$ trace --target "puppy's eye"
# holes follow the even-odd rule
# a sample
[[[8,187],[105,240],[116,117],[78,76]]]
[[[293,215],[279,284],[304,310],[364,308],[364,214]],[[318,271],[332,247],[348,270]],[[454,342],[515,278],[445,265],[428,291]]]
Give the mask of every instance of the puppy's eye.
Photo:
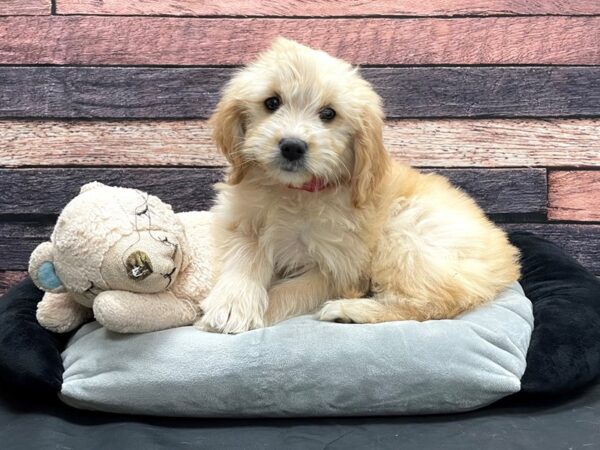
[[[335,110],[331,108],[327,107],[325,108],[324,108],[319,112],[319,116],[322,121],[327,122],[331,121],[335,118],[336,114]]]
[[[280,107],[281,103],[281,101],[279,97],[275,96],[267,98],[264,102],[265,106],[269,111],[275,111]]]

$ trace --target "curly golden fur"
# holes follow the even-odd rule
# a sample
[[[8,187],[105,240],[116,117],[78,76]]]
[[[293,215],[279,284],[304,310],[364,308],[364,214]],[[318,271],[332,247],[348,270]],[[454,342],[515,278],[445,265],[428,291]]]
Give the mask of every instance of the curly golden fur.
[[[505,233],[490,222],[473,200],[439,175],[421,173],[392,161],[384,147],[381,99],[352,66],[325,53],[279,38],[267,52],[241,71],[229,82],[211,120],[217,145],[231,164],[227,182],[218,184],[214,232],[218,254],[218,274],[213,290],[203,303],[204,316],[197,324],[200,328],[219,332],[236,333],[266,326],[293,316],[318,310],[321,320],[363,323],[451,318],[491,299],[519,277],[518,251],[508,243]],[[294,162],[283,156],[283,138],[305,142],[305,151]]]

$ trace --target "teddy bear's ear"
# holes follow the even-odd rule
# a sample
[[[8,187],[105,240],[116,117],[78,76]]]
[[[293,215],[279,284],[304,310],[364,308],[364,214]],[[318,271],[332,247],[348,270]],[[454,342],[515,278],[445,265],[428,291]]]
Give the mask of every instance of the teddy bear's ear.
[[[86,184],[82,186],[80,190],[80,194],[87,192],[91,190],[103,187],[107,187],[104,184],[96,181],[94,181]]]
[[[65,292],[66,290],[56,273],[54,265],[54,248],[52,242],[44,242],[37,247],[33,252],[30,258],[28,271],[31,278],[37,287],[44,291],[55,293]]]

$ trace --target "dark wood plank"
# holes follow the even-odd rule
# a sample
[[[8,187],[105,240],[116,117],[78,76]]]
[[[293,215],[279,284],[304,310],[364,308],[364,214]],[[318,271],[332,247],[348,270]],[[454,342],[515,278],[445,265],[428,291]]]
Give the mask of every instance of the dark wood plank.
[[[425,172],[435,172],[447,177],[453,184],[460,187],[466,192],[475,198],[481,207],[490,215],[514,214],[545,215],[547,200],[546,173],[545,169],[430,169]]]
[[[284,36],[326,51],[355,64],[544,64],[591,65],[600,63],[598,40],[600,33],[600,16],[580,17],[542,16],[491,18],[459,18],[451,20],[434,18],[396,19],[319,19],[210,19],[150,17],[64,16],[36,16],[31,18],[17,17],[0,18],[0,64],[155,65],[199,65],[210,64],[233,65],[247,63],[268,46],[276,36]]]
[[[233,73],[232,69],[188,68],[83,68],[61,67],[0,67],[0,117],[57,117],[74,118],[81,117],[146,118],[159,117],[170,118],[193,117],[208,117],[215,105],[221,88]]]
[[[27,276],[27,272],[23,271],[0,271],[0,296],[8,289],[22,280]]]
[[[600,221],[600,171],[553,171],[549,173],[549,202],[548,217],[553,220],[586,221]],[[597,152],[597,158],[600,159],[600,152]]]
[[[0,0],[0,16],[28,15],[26,16],[35,15],[49,15],[51,12],[51,0]]]
[[[540,224],[521,223],[517,224],[502,224],[501,226],[510,231],[529,231],[540,235],[556,243],[596,275],[600,275],[600,225],[562,224]],[[0,270],[11,271],[26,270],[30,254],[38,244],[49,238],[52,227],[47,225],[37,225],[30,223],[0,223]]]
[[[528,231],[539,235],[557,244],[570,255],[577,259],[586,268],[596,275],[600,275],[600,225],[584,224],[502,224],[503,228],[509,231]]]
[[[270,0],[171,0],[167,2],[163,0],[57,0],[57,13],[62,14],[130,15],[214,16],[346,16],[380,15],[391,16],[443,16],[466,15],[483,16],[496,15],[559,14],[567,15],[572,14],[582,15],[600,13],[600,4],[595,0],[563,0],[541,1],[519,0],[446,0],[368,0]]]
[[[9,118],[31,117],[36,118],[207,118],[213,110],[223,85],[232,76],[234,69],[224,68],[21,67],[0,67],[0,117]],[[600,116],[600,67],[398,67],[394,68],[362,68],[362,73],[382,96],[388,118],[395,118],[513,116],[543,117]]]
[[[49,239],[53,226],[49,225],[32,222],[0,222],[0,271],[6,271],[27,270],[29,258],[34,249],[42,242]]]
[[[221,178],[222,170],[213,168],[183,169],[86,169],[74,168],[58,169],[0,169],[0,190],[3,194],[0,200],[0,214],[24,215],[29,214],[52,215],[58,214],[64,205],[76,195],[81,185],[94,180],[104,182],[108,184],[139,188],[158,196],[172,205],[177,211],[207,209],[212,203],[212,184]],[[443,169],[436,171],[448,177],[456,184],[472,195],[489,214],[544,214],[546,206],[546,178],[544,169]]]
[[[389,117],[470,117],[493,116],[497,117],[534,116],[555,117],[579,115],[595,115],[600,113],[600,68],[594,67],[416,67],[412,68],[378,68],[364,71],[365,77],[372,82],[384,100]]]
[[[384,134],[385,145],[394,158],[416,166],[441,167],[548,167],[554,166],[600,167],[600,119],[440,119],[429,120],[407,119],[387,122]],[[223,166],[227,161],[217,150],[211,137],[211,129],[204,120],[132,120],[106,121],[0,120],[0,167],[42,166]]]
[[[147,169],[143,168],[87,169],[72,168],[67,169],[30,169],[16,170],[0,169],[0,214],[21,214],[56,215],[70,199],[77,195],[81,186],[89,181],[99,181],[107,184],[141,189],[159,197],[170,204],[178,211],[208,209],[212,204],[212,185],[222,178],[222,170],[213,168],[185,169]]]

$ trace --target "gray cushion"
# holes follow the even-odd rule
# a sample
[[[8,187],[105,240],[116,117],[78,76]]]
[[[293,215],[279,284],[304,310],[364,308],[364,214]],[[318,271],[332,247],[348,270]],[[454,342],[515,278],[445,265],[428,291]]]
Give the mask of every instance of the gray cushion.
[[[520,379],[525,369],[525,358],[533,326],[532,306],[517,283],[492,302],[453,320],[422,322],[395,322],[372,325],[341,324],[320,322],[309,316],[298,317],[269,328],[236,335],[224,335],[205,333],[189,327],[139,335],[117,335],[92,323],[84,326],[71,340],[63,355],[65,369],[61,397],[64,402],[79,408],[116,412],[158,415],[208,417],[386,415],[458,412],[481,407],[520,390]]]

